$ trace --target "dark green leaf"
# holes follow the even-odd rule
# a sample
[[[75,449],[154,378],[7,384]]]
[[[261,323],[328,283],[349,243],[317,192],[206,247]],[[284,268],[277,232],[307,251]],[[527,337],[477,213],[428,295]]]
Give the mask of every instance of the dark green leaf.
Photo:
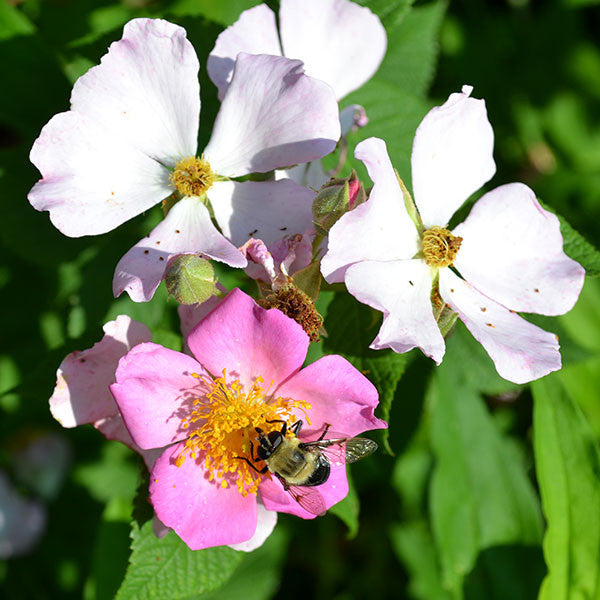
[[[549,573],[542,584],[539,600],[565,600],[573,598],[598,598],[600,594],[600,516],[595,507],[600,506],[600,456],[598,446],[583,415],[565,391],[557,375],[552,375],[531,384],[534,400],[534,442],[536,469],[547,526],[543,547]]]
[[[329,509],[329,511],[339,517],[345,524],[348,528],[348,538],[351,539],[355,537],[358,532],[359,526],[359,522],[360,502],[349,470],[347,473],[349,488],[348,495],[342,500]]]

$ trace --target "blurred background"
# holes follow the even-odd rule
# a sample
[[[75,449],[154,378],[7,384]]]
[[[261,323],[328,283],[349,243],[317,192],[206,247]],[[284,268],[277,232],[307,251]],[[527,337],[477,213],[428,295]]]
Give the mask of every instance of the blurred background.
[[[27,155],[42,126],[56,113],[68,110],[71,85],[120,38],[124,23],[136,16],[163,17],[184,26],[199,56],[202,104],[200,142],[207,142],[218,107],[216,90],[205,74],[206,59],[218,34],[256,1],[247,0],[0,0],[0,286],[2,302],[0,365],[0,595],[6,598],[113,598],[128,568],[132,506],[144,472],[138,457],[122,445],[106,440],[89,425],[66,431],[51,417],[48,407],[58,365],[69,351],[88,348],[101,338],[101,325],[123,312],[151,327],[154,341],[173,348],[181,348],[176,306],[162,286],[150,304],[135,304],[125,296],[115,300],[110,292],[113,270],[120,257],[162,217],[159,206],[104,236],[69,240],[52,227],[46,214],[33,211],[25,195],[40,176]],[[241,559],[228,583],[214,591],[209,583],[179,597],[234,598],[308,597],[317,599],[414,598],[535,599],[547,569],[541,547],[544,523],[534,461],[532,429],[533,413],[532,390],[500,380],[486,355],[460,325],[449,338],[447,357],[439,370],[421,354],[411,353],[389,381],[370,351],[356,357],[357,347],[366,348],[378,329],[378,316],[345,294],[326,290],[319,299],[329,337],[311,349],[311,360],[323,353],[342,353],[379,377],[390,422],[389,437],[376,456],[351,467],[355,491],[335,513],[308,523],[285,514],[263,548]],[[409,158],[414,131],[426,112],[464,84],[474,85],[473,97],[485,98],[494,132],[497,173],[489,187],[522,180],[594,245],[600,246],[600,10],[594,0],[467,0],[420,2],[405,0],[361,0],[382,18],[389,37],[389,53],[375,78],[342,102],[364,104],[371,122],[350,138],[350,146],[371,135],[385,138],[393,160],[405,182],[410,182]],[[600,285],[589,277],[577,307],[564,317],[534,321],[560,334],[565,369],[546,387],[533,388],[540,398],[559,385],[577,405],[577,423],[595,449],[600,432]],[[220,281],[228,288],[240,285],[253,294],[253,284],[231,270],[219,269]],[[580,491],[596,515],[600,498],[599,483],[587,479]],[[579,568],[600,563],[597,557],[580,555]],[[146,590],[136,597],[159,597]]]

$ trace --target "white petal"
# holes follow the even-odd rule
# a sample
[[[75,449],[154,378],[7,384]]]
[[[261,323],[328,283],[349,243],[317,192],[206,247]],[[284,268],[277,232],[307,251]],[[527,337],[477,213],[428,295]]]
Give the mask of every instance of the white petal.
[[[216,119],[211,139],[204,153],[214,171],[223,176],[239,176],[254,172],[264,172],[320,158],[333,150],[340,136],[340,128],[337,103],[330,87],[322,82],[304,75],[302,63],[281,57],[265,55],[251,55],[240,53],[237,59],[233,77]]]
[[[564,314],[574,306],[583,285],[585,271],[579,264],[565,255],[562,249],[563,241],[557,217],[540,206],[533,191],[524,184],[514,183],[499,187],[483,196],[475,205],[466,221],[457,227],[454,233],[464,238],[454,264],[465,279],[481,292],[512,310],[550,315]]]
[[[545,331],[521,318],[520,316],[481,294],[447,268],[440,270],[439,284],[440,294],[445,302],[455,311],[475,338],[481,343],[492,359],[498,372],[503,378],[516,383],[525,383],[539,378],[561,368],[561,362],[558,339],[556,335]]]
[[[74,237],[107,232],[168,196],[172,190],[165,166],[172,166],[181,157],[195,154],[200,110],[197,57],[182,28],[162,20],[135,19],[125,26],[122,40],[113,43],[99,65],[91,69],[76,82],[71,97],[71,111],[55,116],[45,127],[33,146],[30,158],[44,176],[29,193],[29,200],[38,211],[49,210],[52,222],[64,234]]]
[[[367,116],[366,111],[363,106],[356,104],[351,104],[340,111],[340,120],[342,136],[346,136],[349,132],[355,131],[367,125],[369,120]]]
[[[326,82],[334,89],[337,98],[340,99],[361,86],[372,77],[377,70],[385,54],[387,43],[385,30],[378,18],[368,9],[347,0],[281,0],[280,25],[282,44],[285,57],[303,60],[308,74]]]
[[[173,166],[179,158],[196,154],[200,107],[198,73],[200,64],[183,28],[162,19],[133,19],[125,25],[122,40],[111,44],[108,54],[103,57],[100,65],[91,69],[75,83],[71,99],[72,110],[82,114],[114,133],[117,137],[165,165]]]
[[[290,180],[254,182],[237,182],[231,181],[215,183],[208,191],[216,220],[225,236],[239,247],[252,237],[262,240],[267,246],[286,235],[304,233],[312,224],[312,204],[315,193],[299,185]]]
[[[44,176],[27,195],[33,207],[40,211],[50,210],[50,220],[63,234],[73,237],[105,233],[146,210],[172,193],[168,170],[138,149],[117,137],[101,123],[73,111],[56,115],[44,128],[31,150],[30,158]]]
[[[229,545],[230,548],[239,551],[250,552],[261,546],[271,534],[277,522],[277,512],[266,509],[260,501],[257,504],[257,524],[256,531],[252,537],[247,541],[236,544]]]
[[[136,303],[150,300],[163,277],[168,260],[173,254],[186,253],[200,253],[208,257],[235,267],[246,267],[247,261],[243,256],[216,228],[210,218],[208,210],[197,197],[185,197],[174,205],[164,220],[147,236],[130,249],[118,263],[113,280],[113,292],[116,298],[125,290]]]
[[[371,347],[375,349],[392,348],[395,352],[402,353],[417,347],[439,364],[445,352],[445,343],[433,315],[431,300],[432,281],[429,267],[421,260],[402,260],[388,262],[366,261],[350,266],[346,272],[346,284],[349,292],[362,302],[384,313],[384,320],[381,328]]]
[[[288,169],[280,170],[276,170],[274,176],[275,180],[286,179],[290,179],[303,186],[308,187],[316,191],[320,189],[330,178],[323,169],[321,160],[317,160],[310,162],[297,165]]]
[[[321,271],[329,283],[343,281],[345,271],[350,264],[365,260],[389,261],[412,258],[418,250],[418,236],[417,231],[406,210],[403,195],[394,170],[387,153],[385,142],[377,138],[370,138],[357,145],[354,156],[364,162],[374,185],[368,201],[342,216],[329,231],[328,250],[322,261]]]
[[[463,92],[451,94],[445,104],[429,111],[416,131],[411,158],[414,198],[425,226],[445,225],[466,199],[492,177],[495,172],[495,164],[493,160],[493,131],[488,120],[485,101],[468,97],[472,88],[464,85]]]
[[[266,54],[280,56],[282,53],[274,13],[267,5],[261,4],[243,12],[235,23],[227,28],[218,36],[215,45],[208,58],[207,71],[210,78],[218,89],[218,97],[222,100],[232,77],[235,61],[239,52],[250,54]]]

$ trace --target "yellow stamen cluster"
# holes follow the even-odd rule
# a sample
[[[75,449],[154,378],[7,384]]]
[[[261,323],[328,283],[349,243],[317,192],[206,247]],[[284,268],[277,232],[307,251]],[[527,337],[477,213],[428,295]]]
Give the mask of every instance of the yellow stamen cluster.
[[[204,158],[192,157],[187,157],[179,162],[170,176],[171,181],[179,193],[184,196],[201,196],[212,186],[216,178],[216,174],[212,170],[209,163]]]
[[[264,381],[262,377],[257,378],[248,392],[238,380],[227,383],[225,369],[222,376],[214,380],[196,374],[192,374],[203,383],[205,395],[194,398],[191,413],[182,420],[182,428],[191,430],[183,450],[176,459],[177,466],[181,466],[188,455],[194,460],[202,456],[210,481],[215,481],[225,488],[234,483],[243,496],[257,492],[261,476],[240,457],[250,458],[250,442],[254,443],[256,452],[257,436],[256,427],[268,432],[281,429],[281,423],[267,423],[274,420],[284,420],[290,425],[298,420],[293,410],[298,409],[303,412],[307,420],[306,410],[312,408],[309,403],[286,398],[269,396],[269,387],[265,391],[261,385]]]
[[[461,237],[455,236],[445,228],[437,226],[433,226],[425,231],[423,235],[423,253],[425,261],[429,266],[438,268],[450,266],[453,264],[462,241]]]

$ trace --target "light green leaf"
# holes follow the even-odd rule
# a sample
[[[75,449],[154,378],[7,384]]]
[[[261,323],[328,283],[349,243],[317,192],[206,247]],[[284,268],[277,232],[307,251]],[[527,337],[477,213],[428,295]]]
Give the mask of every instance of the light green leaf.
[[[426,523],[413,521],[402,525],[398,524],[392,526],[390,536],[394,550],[411,576],[409,587],[410,595],[419,600],[450,600],[451,596],[444,588],[441,583],[440,568],[436,553],[436,549],[430,532]]]
[[[464,579],[475,566],[478,554],[484,549],[509,544],[537,544],[541,539],[542,522],[538,502],[524,466],[510,444],[498,431],[479,394],[467,385],[457,369],[457,363],[468,362],[467,356],[453,354],[449,348],[444,363],[436,371],[430,391],[432,407],[431,440],[436,460],[430,495],[433,532],[440,555],[444,585],[460,598]]]
[[[549,572],[542,585],[539,598],[543,600],[591,599],[600,597],[600,491],[600,453],[588,424],[577,406],[567,394],[557,376],[553,375],[533,383],[532,388],[534,399],[534,441],[536,469],[547,526],[543,547]]]
[[[160,540],[155,537],[152,528],[152,522],[148,521],[140,528],[135,521],[132,525],[132,552],[125,578],[116,596],[117,600],[154,600],[166,598],[170,600],[180,600],[196,598],[202,594],[217,589],[227,581],[243,557],[243,553],[224,547],[211,548],[197,551],[190,550],[182,540],[172,531]]]

